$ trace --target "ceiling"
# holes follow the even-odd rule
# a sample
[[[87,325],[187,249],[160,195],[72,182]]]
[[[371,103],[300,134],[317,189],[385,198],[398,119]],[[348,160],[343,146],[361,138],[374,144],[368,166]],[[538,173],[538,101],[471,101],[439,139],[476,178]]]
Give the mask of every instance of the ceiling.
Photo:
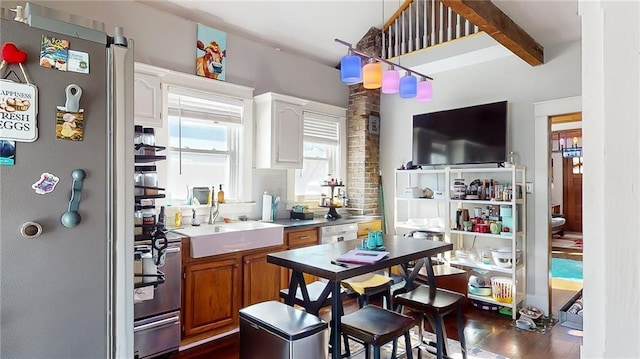
[[[345,47],[334,42],[335,37],[354,44],[363,37],[371,26],[379,28],[399,7],[404,0],[275,0],[195,1],[173,0],[154,0],[143,2],[151,6],[174,13],[188,19],[214,27],[220,30],[265,43],[282,51],[287,51],[305,56],[332,67],[337,65],[346,51]],[[544,47],[580,39],[581,31],[577,0],[493,0],[492,2]]]

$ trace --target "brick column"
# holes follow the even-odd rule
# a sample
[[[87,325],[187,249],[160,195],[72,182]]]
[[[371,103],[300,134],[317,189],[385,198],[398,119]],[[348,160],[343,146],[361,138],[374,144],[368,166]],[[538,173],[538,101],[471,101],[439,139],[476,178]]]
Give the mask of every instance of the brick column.
[[[379,144],[379,134],[369,134],[369,115],[379,116],[380,110],[380,90],[367,90],[360,84],[350,85],[347,119],[347,178],[349,207],[360,209],[366,215],[377,215],[381,214],[379,187],[379,169],[380,165]],[[372,27],[358,43],[356,48],[373,54],[381,54],[381,30]]]

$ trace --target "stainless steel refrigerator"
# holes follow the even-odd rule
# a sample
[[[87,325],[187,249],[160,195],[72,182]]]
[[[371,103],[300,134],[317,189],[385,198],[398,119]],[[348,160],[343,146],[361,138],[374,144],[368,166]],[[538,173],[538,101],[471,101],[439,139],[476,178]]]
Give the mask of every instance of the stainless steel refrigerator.
[[[131,289],[133,285],[133,64],[132,41],[117,35],[113,37],[101,31],[85,28],[44,16],[33,8],[25,23],[2,18],[0,30],[0,44],[11,42],[28,55],[23,67],[29,81],[37,87],[37,139],[31,142],[15,142],[15,164],[0,167],[0,358],[94,358],[127,357],[132,356],[133,308]],[[43,37],[68,40],[68,49],[88,55],[88,74],[42,65]],[[83,138],[60,138],[60,113],[72,109],[66,92],[71,84],[82,89],[78,107],[82,110]],[[0,75],[16,82],[25,82],[23,71],[17,63],[6,63]],[[45,172],[60,179],[55,186],[42,186],[41,176]],[[0,113],[5,125],[9,121],[5,96],[5,105]],[[70,221],[61,220],[66,212],[77,212]],[[76,132],[81,123],[77,123],[67,134]],[[71,175],[81,169],[86,176]],[[80,203],[70,203],[72,198]]]

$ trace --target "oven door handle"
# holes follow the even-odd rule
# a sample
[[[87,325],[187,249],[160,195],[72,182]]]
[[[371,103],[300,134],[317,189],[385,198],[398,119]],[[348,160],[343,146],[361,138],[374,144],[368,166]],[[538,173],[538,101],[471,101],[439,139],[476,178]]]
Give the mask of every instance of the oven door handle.
[[[174,247],[168,246],[170,247],[167,247],[165,251],[166,251],[167,255],[169,253],[176,253],[181,251],[181,248],[178,246]]]
[[[176,316],[168,318],[159,321],[146,324],[135,327],[134,328],[134,333],[137,332],[145,330],[150,329],[166,326],[170,325],[171,324],[178,324],[179,322],[179,316]]]

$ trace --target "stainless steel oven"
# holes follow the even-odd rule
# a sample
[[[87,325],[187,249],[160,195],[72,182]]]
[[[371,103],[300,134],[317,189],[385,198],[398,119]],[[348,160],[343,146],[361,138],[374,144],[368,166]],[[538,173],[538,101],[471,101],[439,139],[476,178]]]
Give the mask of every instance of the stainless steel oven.
[[[159,284],[154,290],[153,299],[143,301],[134,305],[134,351],[135,357],[140,359],[151,358],[173,351],[178,350],[180,342],[180,333],[181,273],[181,244],[179,239],[173,242],[168,238],[165,261],[163,266],[158,268],[164,275],[164,283]]]

